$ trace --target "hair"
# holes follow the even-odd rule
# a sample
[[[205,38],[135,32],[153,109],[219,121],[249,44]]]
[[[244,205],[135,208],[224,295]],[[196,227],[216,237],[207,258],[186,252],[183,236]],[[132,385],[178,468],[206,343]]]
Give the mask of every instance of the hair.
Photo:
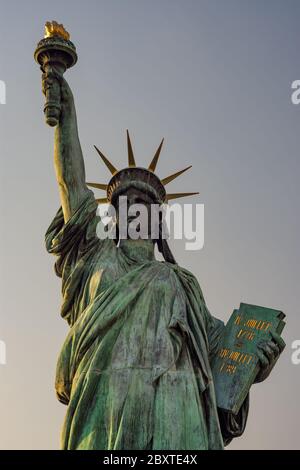
[[[159,204],[160,206],[163,202],[156,190],[148,184],[142,181],[128,181],[123,183],[116,188],[113,192],[111,198],[111,203],[116,209],[118,205],[118,199],[121,195],[125,194],[128,190],[133,188],[142,192],[146,194],[152,198],[154,204]]]
[[[164,239],[160,238],[160,239],[156,241],[159,252],[161,253],[166,262],[172,263],[173,264],[177,264],[177,263],[168,244],[168,242]]]

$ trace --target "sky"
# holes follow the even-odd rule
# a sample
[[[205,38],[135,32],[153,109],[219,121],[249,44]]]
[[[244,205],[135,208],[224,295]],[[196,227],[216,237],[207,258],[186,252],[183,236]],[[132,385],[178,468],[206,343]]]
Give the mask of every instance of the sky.
[[[300,262],[299,242],[300,236],[299,206],[300,190],[299,128],[300,107],[291,102],[291,83],[300,78],[300,64],[298,51],[300,3],[296,0],[151,0],[71,1],[0,0],[0,79],[6,85],[6,104],[0,104],[0,205],[1,217],[0,250],[0,341],[5,341],[7,364],[0,366],[0,449],[57,449],[65,408],[55,398],[54,383],[56,359],[69,328],[60,316],[61,286],[53,271],[54,259],[45,251],[44,234],[60,204],[53,166],[53,129],[44,123],[40,70],[32,57],[36,44],[43,37],[45,21],[54,20],[65,25],[78,51],[78,63],[65,74],[75,96],[79,130],[88,179],[101,182],[110,177],[93,148],[94,143],[118,166],[126,165],[126,128],[130,131],[137,161],[142,166],[149,162],[162,138],[165,142],[157,172],[162,177],[192,164],[192,170],[170,184],[172,191],[200,191],[193,203],[205,204],[205,244],[201,251],[186,251],[182,240],[173,241],[172,247],[178,262],[196,275],[211,313],[226,322],[234,309],[244,302],[280,309],[287,314],[287,323],[283,336],[288,346],[267,381],[253,386],[250,395],[250,413],[245,434],[230,445],[230,449],[299,449],[300,391],[300,366],[291,363],[292,342],[300,338],[299,296]]]

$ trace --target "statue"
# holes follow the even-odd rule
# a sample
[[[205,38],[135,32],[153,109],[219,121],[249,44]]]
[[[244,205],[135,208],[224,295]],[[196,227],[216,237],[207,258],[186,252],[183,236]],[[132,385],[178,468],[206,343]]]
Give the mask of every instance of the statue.
[[[62,434],[62,449],[165,449],[179,450],[200,449],[223,449],[233,438],[241,435],[245,428],[249,406],[249,394],[237,415],[218,409],[211,370],[211,363],[221,341],[224,324],[209,312],[200,287],[195,277],[177,264],[165,239],[99,239],[96,232],[98,222],[97,207],[104,200],[108,200],[118,213],[119,196],[126,195],[129,206],[138,202],[146,207],[149,215],[151,204],[161,204],[169,199],[189,194],[166,195],[165,185],[182,172],[160,180],[154,172],[160,155],[161,143],[148,169],[137,167],[128,133],[128,167],[118,171],[98,149],[99,155],[112,173],[109,184],[91,183],[91,187],[106,190],[106,197],[96,200],[86,181],[84,162],[78,134],[75,106],[72,91],[63,76],[64,71],[75,63],[77,58],[75,49],[62,25],[47,23],[47,38],[39,43],[35,56],[43,71],[43,91],[47,99],[45,110],[47,123],[55,127],[54,161],[61,202],[61,206],[46,233],[46,244],[48,252],[56,256],[55,269],[57,275],[62,278],[62,317],[68,322],[70,329],[58,359],[56,378],[56,396],[67,408]],[[274,332],[257,353],[261,363],[255,382],[260,382],[266,378],[284,347],[284,341]],[[154,254],[156,243],[166,262],[156,261]]]

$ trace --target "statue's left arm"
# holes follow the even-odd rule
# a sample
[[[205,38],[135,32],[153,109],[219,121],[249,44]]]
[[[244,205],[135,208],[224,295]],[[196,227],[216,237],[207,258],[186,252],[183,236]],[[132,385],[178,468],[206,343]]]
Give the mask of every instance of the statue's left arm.
[[[246,397],[238,414],[234,416],[232,413],[223,411],[217,407],[215,391],[212,378],[211,365],[223,339],[223,335],[225,327],[224,322],[218,319],[212,315],[207,307],[201,288],[196,278],[188,271],[177,266],[176,270],[179,277],[187,298],[186,310],[189,334],[191,335],[191,350],[198,359],[202,373],[205,380],[199,383],[200,390],[204,391],[207,409],[213,413],[214,418],[211,422],[215,423],[216,427],[212,432],[212,436],[221,432],[222,436],[223,445],[227,445],[235,437],[240,436],[243,432],[246,425],[249,407],[249,396]],[[211,442],[212,448],[217,443]]]
[[[270,340],[260,343],[257,353],[259,360],[260,367],[254,383],[258,383],[264,381],[269,375],[285,346],[284,340],[276,333],[270,331]],[[241,436],[245,430],[249,408],[249,393],[248,393],[237,415],[219,408],[218,411],[219,421],[224,443],[225,446],[229,444],[233,438]],[[208,323],[208,336],[210,351],[210,360],[211,362],[219,347],[219,345],[222,340],[222,333],[225,327],[222,321],[219,320],[212,316],[207,309]]]
[[[224,444],[226,446],[236,437],[240,437],[243,433],[246,426],[249,409],[249,393],[245,399],[237,415],[235,415],[231,412],[218,408],[218,414],[219,422]],[[209,347],[209,357],[211,363],[219,348],[225,326],[222,321],[212,316],[205,305],[207,325],[207,331]]]
[[[265,380],[270,374],[281,353],[285,347],[285,343],[281,336],[275,332],[270,331],[270,339],[259,344],[258,347],[257,353],[260,363],[260,369],[255,379],[255,383],[259,383]]]

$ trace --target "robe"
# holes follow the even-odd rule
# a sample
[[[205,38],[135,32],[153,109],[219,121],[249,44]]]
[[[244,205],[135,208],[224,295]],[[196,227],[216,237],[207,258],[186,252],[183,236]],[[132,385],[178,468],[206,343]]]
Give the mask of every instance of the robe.
[[[97,214],[97,205],[92,192],[88,191],[77,210],[65,224],[61,207],[46,233],[46,245],[48,252],[56,255],[55,272],[62,279],[62,300],[61,314],[71,327],[58,358],[55,387],[58,399],[68,406],[60,440],[62,449],[121,450],[188,450],[221,449],[244,431],[248,412],[248,396],[237,416],[218,410],[210,364],[218,348],[224,328],[223,322],[212,316],[208,310],[199,284],[191,273],[175,264],[155,260],[151,239],[142,243],[123,240],[118,247],[113,239],[97,237],[97,227],[101,222]]]

